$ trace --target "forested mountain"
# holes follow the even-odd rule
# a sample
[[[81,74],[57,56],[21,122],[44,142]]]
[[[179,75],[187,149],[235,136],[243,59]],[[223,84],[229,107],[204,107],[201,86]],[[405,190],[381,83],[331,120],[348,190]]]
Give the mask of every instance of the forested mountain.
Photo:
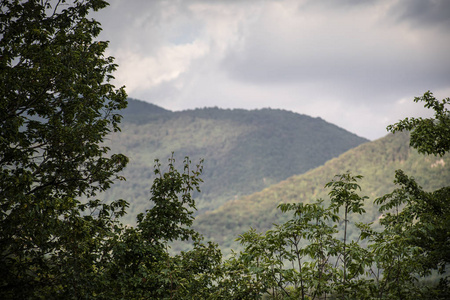
[[[124,153],[130,158],[130,162],[123,174],[127,181],[115,184],[105,195],[106,199],[124,198],[132,204],[126,222],[133,223],[135,215],[149,207],[149,190],[153,176],[154,159],[160,159],[164,166],[173,151],[179,167],[186,155],[195,163],[204,158],[204,171],[202,178],[201,193],[196,195],[198,214],[215,209],[229,200],[256,192],[296,174],[301,174],[320,165],[367,140],[323,120],[287,111],[270,109],[252,110],[208,108],[176,112],[172,112],[146,102],[130,99],[128,106],[123,112],[122,132],[112,134],[108,143],[114,152]]]
[[[216,108],[174,113],[150,104],[131,100],[122,125],[117,114],[127,106],[125,87],[115,88],[111,82],[116,65],[106,51],[108,44],[97,40],[101,24],[87,15],[108,5],[106,1],[86,0],[59,6],[60,1],[2,1],[0,29],[0,79],[0,252],[0,299],[266,299],[449,299],[450,233],[450,185],[427,193],[418,184],[434,190],[449,182],[449,159],[443,155],[450,151],[450,98],[438,101],[430,91],[414,99],[435,111],[434,118],[407,118],[387,127],[390,132],[410,131],[411,145],[420,152],[439,156],[420,156],[408,148],[408,135],[394,135],[347,150],[366,141],[322,120],[279,110],[221,110]],[[225,260],[217,244],[203,238],[193,227],[196,197],[200,201],[197,228],[226,248],[243,231],[239,239],[244,249]],[[360,186],[372,198],[391,188],[392,172],[400,167],[415,179],[398,170],[394,179],[401,187],[375,201],[381,206],[378,213],[369,202],[362,210],[366,197],[359,196]],[[202,181],[200,170],[188,161],[181,161],[186,154],[194,161],[205,158],[203,194],[192,195]],[[309,204],[310,200],[327,195],[321,187],[337,173],[345,173],[326,185],[331,191],[329,204],[326,208],[322,200]],[[354,216],[376,221],[372,224],[360,224],[361,234],[357,239],[351,228],[357,220]],[[191,241],[188,251],[170,253],[168,245],[182,246],[179,241]],[[138,213],[135,225],[121,223],[121,218],[129,212],[129,203],[120,197],[132,203],[131,219]],[[277,214],[276,205],[281,202],[297,202],[280,206],[286,222]],[[123,174],[129,180],[109,191],[114,180],[123,179]],[[263,231],[279,220],[284,223],[262,234],[248,226]],[[361,176],[350,175],[350,171],[367,177],[360,183]],[[429,275],[433,272],[439,277],[430,282]],[[153,170],[154,158],[162,160]],[[169,154],[176,150],[177,160]]]
[[[325,184],[333,179],[335,175],[350,171],[353,175],[364,175],[360,183],[362,190],[360,194],[370,197],[365,203],[366,212],[361,220],[367,222],[377,221],[380,216],[378,209],[373,203],[374,199],[392,191],[394,187],[394,170],[401,169],[407,174],[414,177],[425,190],[431,191],[447,185],[450,181],[450,157],[447,155],[443,157],[426,156],[409,147],[409,133],[396,133],[372,142],[366,143],[348,151],[336,158],[330,160],[323,165],[300,175],[296,175],[270,187],[258,192],[227,203],[218,209],[200,216],[196,220],[195,227],[209,239],[218,243],[226,254],[231,249],[237,249],[238,245],[234,240],[242,233],[252,227],[261,233],[272,227],[274,223],[280,224],[287,216],[276,209],[279,203],[311,203],[318,199],[329,200],[328,194],[329,190],[324,188]]]

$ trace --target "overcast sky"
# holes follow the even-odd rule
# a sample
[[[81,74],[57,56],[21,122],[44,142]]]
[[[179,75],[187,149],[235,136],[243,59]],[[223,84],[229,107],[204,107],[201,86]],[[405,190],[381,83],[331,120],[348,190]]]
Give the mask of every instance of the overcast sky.
[[[359,135],[373,140],[386,135],[386,126],[408,116],[428,116],[422,104],[413,103],[413,98],[431,90],[439,100],[450,96],[450,0],[266,0],[216,0],[204,1],[110,0],[110,6],[92,16],[102,23],[103,31],[99,39],[110,40],[108,54],[115,57],[118,68],[115,85],[124,85],[130,97],[150,102],[170,110],[179,110],[217,106],[221,108],[279,108],[321,118]]]

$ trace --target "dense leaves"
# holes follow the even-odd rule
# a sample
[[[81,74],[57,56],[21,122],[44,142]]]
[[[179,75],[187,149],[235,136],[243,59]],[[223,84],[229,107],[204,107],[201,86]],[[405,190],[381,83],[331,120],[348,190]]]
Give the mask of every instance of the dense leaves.
[[[450,294],[450,288],[446,268],[449,264],[450,240],[448,229],[450,225],[450,191],[448,185],[433,192],[425,192],[413,178],[408,176],[401,170],[397,170],[395,176],[396,190],[374,200],[382,214],[377,223],[352,223],[361,232],[357,238],[347,237],[348,226],[354,214],[364,214],[363,201],[368,197],[362,197],[357,193],[361,188],[357,181],[363,177],[347,173],[336,176],[334,180],[326,184],[325,188],[331,188],[329,206],[324,206],[322,200],[310,204],[296,203],[279,205],[283,213],[292,213],[288,221],[263,234],[258,233],[253,229],[240,236],[239,240],[244,246],[244,250],[232,258],[246,264],[253,280],[264,284],[263,292],[268,293],[272,299],[294,298],[309,299],[325,299],[329,298],[348,299],[447,299]],[[441,144],[437,143],[430,147],[428,137],[419,138],[424,132],[413,130],[412,135],[416,136],[415,147],[427,147],[428,153],[443,155]],[[446,130],[441,131],[441,127],[432,127],[433,136],[446,135]],[[430,121],[416,121],[415,125],[419,128],[427,125]],[[424,278],[433,274],[438,277],[428,283]],[[439,113],[441,106],[431,106]],[[427,92],[424,97],[430,96]]]
[[[118,125],[120,118],[116,111],[126,106],[126,95],[123,89],[115,89],[110,80],[116,67],[112,58],[103,56],[108,43],[94,40],[101,30],[97,21],[88,19],[87,12],[105,7],[107,2],[97,0],[87,1],[75,1],[72,6],[62,1],[17,1],[1,1],[0,26],[0,163],[1,167],[0,176],[0,267],[2,274],[0,281],[0,294],[2,298],[22,299],[56,294],[62,297],[83,297],[92,288],[98,263],[103,259],[103,239],[108,237],[117,217],[122,216],[127,205],[122,199],[107,205],[95,199],[96,194],[110,187],[114,179],[120,179],[117,173],[124,168],[128,160],[123,154],[108,155],[108,148],[100,145],[108,133],[119,130]],[[82,196],[90,198],[86,203],[79,200]]]
[[[200,235],[190,228],[194,206],[192,191],[199,189],[201,169],[200,163],[195,169],[191,170],[190,162],[186,157],[183,173],[173,168],[175,162],[172,157],[169,162],[167,171],[161,170],[161,164],[157,160],[155,166],[155,173],[159,176],[151,188],[150,207],[145,213],[138,216],[137,226],[120,227],[108,241],[111,256],[96,275],[109,285],[97,293],[99,298],[111,299],[208,299],[208,296],[216,292],[216,279],[221,269],[222,256],[216,245],[210,242],[205,243]],[[189,239],[193,241],[193,245],[190,250],[173,255],[170,250],[170,241]]]
[[[99,23],[87,17],[89,11],[101,9],[108,4],[103,1],[30,1],[1,1],[0,46],[1,79],[0,112],[0,206],[0,267],[2,275],[0,281],[0,299],[78,299],[193,298],[197,294],[206,299],[213,284],[215,268],[221,261],[221,255],[214,244],[204,242],[191,228],[194,203],[191,193],[199,190],[201,163],[194,170],[190,170],[190,161],[185,160],[183,173],[174,168],[175,159],[170,159],[168,171],[161,170],[161,165],[157,160],[155,168],[156,179],[151,188],[150,208],[138,218],[136,227],[123,226],[117,219],[123,216],[129,204],[123,200],[104,202],[95,197],[109,188],[115,179],[124,179],[119,174],[128,162],[128,158],[120,154],[109,154],[109,148],[103,144],[107,135],[118,130],[121,116],[116,113],[127,105],[124,88],[117,89],[109,82],[116,67],[112,58],[103,56],[108,43],[94,40],[100,31]],[[191,239],[195,244],[190,251],[171,256],[168,243],[177,239]]]
[[[187,240],[195,233],[191,228],[193,221],[193,211],[195,208],[195,202],[191,195],[194,190],[200,193],[199,184],[202,180],[199,177],[202,172],[202,167],[201,162],[191,174],[190,169],[190,161],[186,157],[184,164],[184,173],[179,173],[174,166],[175,160],[173,157],[169,159],[169,171],[163,174],[161,170],[161,165],[157,159],[155,169],[155,174],[159,176],[153,182],[151,190],[152,197],[151,199],[155,206],[148,210],[145,215],[141,213],[137,216],[138,223],[137,228],[145,228],[145,234],[149,240],[156,238],[169,242],[176,240]]]
[[[448,108],[450,104],[450,98],[445,98],[440,101],[436,99],[430,91],[423,94],[423,96],[414,98],[414,102],[425,102],[424,107],[434,110],[435,113],[434,118],[429,118],[425,119],[421,118],[407,118],[393,125],[387,127],[388,131],[394,132],[408,130],[406,131],[411,131],[411,146],[417,149],[421,153],[427,154],[442,155],[450,150],[450,112]]]

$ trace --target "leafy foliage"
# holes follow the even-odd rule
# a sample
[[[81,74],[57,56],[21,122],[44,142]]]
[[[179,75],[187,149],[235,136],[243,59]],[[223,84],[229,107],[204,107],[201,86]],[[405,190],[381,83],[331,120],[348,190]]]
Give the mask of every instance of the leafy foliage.
[[[348,217],[345,213],[345,226],[343,238],[338,237],[340,217],[336,214],[340,208],[344,208],[347,213],[362,213],[361,204],[366,197],[360,197],[355,191],[360,188],[356,181],[360,176],[354,177],[347,173],[341,175],[326,186],[331,187],[330,195],[332,200],[328,207],[324,207],[322,199],[310,204],[296,203],[279,205],[280,210],[284,213],[292,213],[292,218],[285,223],[281,224],[261,235],[252,230],[240,236],[239,241],[246,247],[238,258],[248,262],[248,257],[252,257],[249,268],[255,270],[254,278],[265,283],[265,290],[273,299],[286,298],[315,299],[335,295],[350,295],[353,299],[368,287],[361,280],[365,274],[365,267],[371,263],[369,253],[355,241],[349,242],[346,237]]]
[[[357,182],[362,176],[352,176],[349,172],[338,176],[324,186],[331,189],[329,206],[323,207],[323,199],[312,204],[296,203],[278,205],[283,213],[293,212],[289,220],[262,235],[253,229],[241,235],[238,239],[244,247],[243,252],[233,254],[232,261],[241,261],[249,271],[251,279],[264,285],[262,292],[268,293],[272,299],[300,298],[305,299],[326,299],[331,297],[341,299],[447,299],[450,291],[449,278],[445,271],[449,261],[450,246],[448,229],[450,216],[448,209],[450,198],[449,187],[444,187],[432,192],[426,192],[419,186],[414,178],[408,176],[401,170],[396,170],[395,183],[398,187],[394,191],[374,200],[383,214],[377,227],[370,223],[354,223],[360,233],[357,238],[347,239],[347,225],[350,221],[350,215],[365,213],[362,202],[368,197],[362,197],[356,192],[362,188]],[[442,276],[438,284],[420,284],[420,279],[430,275],[434,271]],[[436,144],[435,148],[427,148],[430,153],[442,155],[440,145]],[[339,209],[343,209],[344,227],[340,227]],[[424,144],[428,143],[428,139],[422,139]],[[420,128],[422,124],[419,122],[415,124]],[[344,237],[339,237],[342,231]]]
[[[156,179],[151,189],[150,208],[138,218],[136,227],[123,226],[117,219],[123,216],[129,204],[123,200],[104,202],[97,198],[101,192],[109,188],[115,179],[124,179],[119,174],[127,164],[128,158],[120,154],[109,154],[109,148],[103,143],[110,133],[119,131],[120,116],[115,112],[126,107],[126,95],[123,88],[117,89],[110,83],[115,66],[112,58],[103,56],[107,43],[93,40],[100,31],[99,23],[86,17],[89,11],[101,9],[108,4],[103,1],[29,1],[2,1],[0,18],[1,50],[0,141],[0,267],[2,274],[0,281],[0,299],[98,299],[174,298],[179,299],[206,298],[212,291],[215,268],[221,261],[221,253],[213,243],[203,243],[201,237],[191,228],[195,206],[191,192],[199,190],[201,166],[191,171],[189,159],[184,161],[184,169],[181,174],[174,166],[175,160],[170,158],[168,171],[163,173],[157,160],[155,168]],[[190,239],[195,242],[192,250],[173,256],[169,254],[168,241]]]
[[[214,294],[216,274],[220,268],[222,256],[216,245],[212,243],[204,243],[201,236],[190,228],[194,206],[192,191],[199,189],[201,169],[201,164],[197,165],[197,169],[191,170],[191,162],[186,158],[184,165],[184,171],[181,173],[174,168],[175,160],[170,158],[168,172],[162,172],[160,162],[156,161],[154,170],[158,177],[152,185],[152,193],[150,200],[152,207],[138,217],[137,225],[133,227],[121,227],[109,241],[111,258],[98,273],[108,283],[108,287],[99,291],[98,297],[108,299],[149,299],[207,299],[209,294]],[[169,242],[176,240],[184,240],[189,239],[194,241],[192,249],[172,256],[169,250]]]
[[[92,0],[74,3],[70,6],[63,6],[63,1],[55,2],[53,7],[50,1],[1,1],[0,28],[0,80],[1,84],[0,105],[0,206],[0,267],[2,274],[0,281],[0,293],[2,298],[13,298],[20,299],[58,295],[78,298],[91,289],[98,264],[102,259],[103,241],[116,225],[115,219],[123,215],[127,204],[122,199],[106,205],[95,199],[96,194],[109,188],[114,179],[122,179],[116,174],[123,169],[129,160],[122,154],[107,155],[108,147],[99,145],[110,132],[119,130],[120,115],[114,112],[126,106],[126,94],[122,88],[116,90],[110,81],[113,77],[109,74],[117,68],[112,58],[103,56],[108,43],[94,40],[100,31],[99,23],[86,17],[89,11],[101,9],[107,5],[104,1]],[[81,195],[91,199],[86,202],[79,201]]]
[[[197,170],[190,171],[190,161],[186,158],[184,164],[184,173],[180,174],[174,167],[175,160],[172,157],[169,161],[169,171],[163,174],[160,169],[161,165],[157,159],[154,174],[161,176],[154,180],[151,190],[152,197],[151,199],[155,206],[147,210],[145,216],[142,213],[137,216],[138,228],[146,228],[144,234],[149,239],[154,239],[155,235],[160,239],[168,242],[179,239],[186,240],[190,238],[195,232],[190,228],[193,222],[193,211],[190,209],[195,209],[195,203],[190,194],[194,189],[200,193],[199,184],[202,180],[198,178],[202,171],[201,163],[197,166]]]
[[[414,102],[425,101],[425,107],[434,110],[435,112],[434,118],[422,119],[424,118],[407,118],[393,125],[387,127],[388,131],[394,132],[408,130],[406,131],[411,131],[411,141],[410,145],[415,148],[421,153],[438,155],[442,156],[450,150],[450,112],[447,106],[450,104],[450,98],[446,98],[440,101],[436,99],[430,91],[423,94],[423,96],[414,98]]]

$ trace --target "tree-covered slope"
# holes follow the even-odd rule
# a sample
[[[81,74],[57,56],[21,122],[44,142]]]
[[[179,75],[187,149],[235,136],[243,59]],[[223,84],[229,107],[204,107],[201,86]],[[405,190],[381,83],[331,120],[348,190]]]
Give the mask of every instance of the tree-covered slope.
[[[338,157],[330,160],[323,165],[300,175],[293,176],[277,184],[258,192],[227,203],[218,209],[200,216],[196,220],[196,228],[208,238],[216,242],[226,251],[230,248],[236,249],[237,244],[233,241],[240,234],[252,227],[261,232],[270,228],[272,224],[282,222],[282,215],[277,208],[277,204],[299,202],[310,203],[320,198],[327,200],[329,191],[323,187],[337,174],[341,174],[348,171],[355,175],[359,174],[364,176],[360,183],[362,190],[361,194],[369,197],[365,206],[367,212],[364,216],[364,221],[370,222],[378,219],[379,213],[377,209],[373,204],[374,199],[393,190],[394,170],[401,169],[407,174],[414,177],[425,190],[434,190],[450,183],[450,156],[439,157],[419,155],[417,151],[409,147],[409,135],[405,133],[396,133],[372,142],[363,144],[346,152]]]
[[[122,132],[113,134],[109,142],[113,151],[124,153],[130,158],[130,162],[123,174],[128,181],[115,184],[106,194],[107,199],[122,198],[128,200],[131,204],[128,222],[132,222],[135,215],[148,208],[149,188],[152,180],[154,160],[159,159],[164,162],[175,152],[176,161],[180,163],[186,155],[195,163],[204,158],[204,167],[202,191],[197,197],[198,214],[217,208],[228,200],[253,193],[296,174],[301,174],[350,149],[368,141],[320,119],[281,110],[265,109],[248,111],[240,109],[228,110],[216,108],[208,108],[177,112],[172,112],[145,102],[129,99],[129,106],[123,113]]]

